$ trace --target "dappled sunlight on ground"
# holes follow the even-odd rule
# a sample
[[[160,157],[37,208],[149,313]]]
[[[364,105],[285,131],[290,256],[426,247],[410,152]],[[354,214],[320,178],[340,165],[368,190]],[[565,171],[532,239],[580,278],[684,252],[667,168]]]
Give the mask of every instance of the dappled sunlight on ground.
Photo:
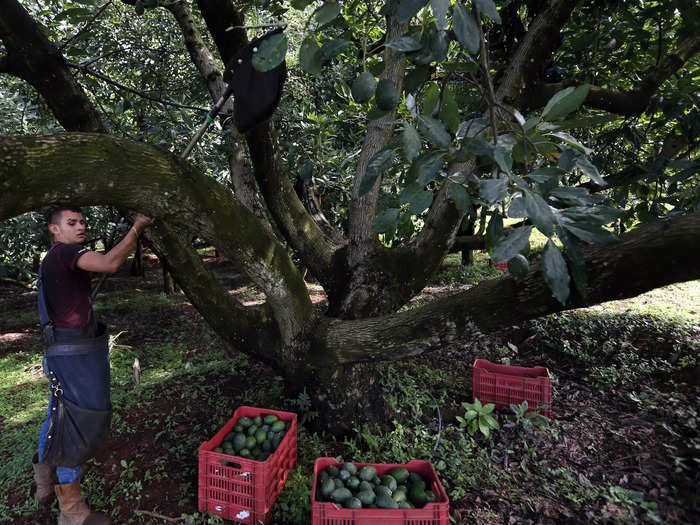
[[[9,332],[0,334],[0,344],[4,344],[15,343],[19,342],[30,337],[30,334],[26,333],[16,332]]]

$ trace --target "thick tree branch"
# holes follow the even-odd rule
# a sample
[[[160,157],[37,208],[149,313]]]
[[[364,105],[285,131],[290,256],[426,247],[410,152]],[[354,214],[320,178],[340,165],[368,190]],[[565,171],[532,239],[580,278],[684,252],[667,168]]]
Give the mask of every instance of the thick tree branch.
[[[312,273],[325,287],[332,279],[332,266],[333,256],[338,247],[332,244],[305,208],[295,191],[280,155],[278,143],[269,123],[264,123],[252,129],[246,136],[256,179],[263,194],[269,209],[288,242],[295,250]]]
[[[541,75],[541,69],[550,61],[552,54],[560,45],[560,33],[571,13],[579,2],[574,0],[552,0],[549,7],[538,15],[529,26],[524,38],[509,63],[505,73],[496,91],[496,102],[521,108],[524,91],[528,86],[538,82]]]
[[[285,238],[317,278],[326,286],[330,278],[333,253],[337,248],[325,236],[323,232],[305,208],[294,191],[287,169],[280,160],[279,147],[269,123],[263,123],[247,133],[246,138],[251,157],[255,178],[269,210]],[[218,50],[224,61],[228,62],[238,49],[248,41],[242,29],[227,31],[229,27],[243,25],[243,16],[234,9],[231,1],[199,0],[198,4],[209,29],[217,45]]]
[[[244,25],[245,20],[243,14],[235,8],[231,0],[197,0],[197,4],[204,19],[208,29],[213,38],[222,60],[224,64],[228,64],[237,51],[248,43],[248,39],[245,30],[240,27]],[[232,26],[234,29],[229,30]]]
[[[109,204],[140,210],[169,224],[195,232],[240,265],[248,277],[264,291],[276,321],[283,342],[294,340],[306,329],[314,314],[305,284],[285,250],[260,224],[256,217],[235,199],[227,189],[189,164],[153,146],[99,134],[66,133],[40,136],[7,136],[0,138],[0,186],[6,190],[0,193],[0,220],[54,203]]]
[[[362,196],[358,195],[362,180],[365,176],[369,160],[387,144],[393,134],[393,122],[397,110],[392,110],[386,116],[372,121],[368,124],[357,165],[353,182],[349,232],[350,241],[349,250],[349,265],[352,267],[366,259],[368,254],[374,249],[376,236],[371,229],[375,215],[381,181],[379,176],[372,189]],[[385,67],[380,78],[391,80],[400,94],[403,86],[405,54],[386,47],[384,54]],[[392,15],[387,20],[386,40],[390,41],[405,34],[408,28],[408,24],[399,24]]]
[[[78,83],[73,78],[59,50],[46,37],[47,31],[36,22],[16,0],[3,0],[0,4],[0,36],[7,50],[5,71],[30,83],[44,98],[57,119],[66,130],[75,130],[99,132],[105,131],[101,118]]]
[[[222,74],[217,65],[212,54],[204,42],[188,5],[182,1],[167,5],[168,10],[172,13],[179,26],[192,61],[206,83],[213,101],[217,101],[225,89],[225,85]],[[245,161],[244,138],[237,130],[232,119],[225,119],[222,126],[231,134],[228,139],[234,151],[228,156],[228,160],[233,189],[241,202],[251,211],[255,214],[268,231],[273,232],[268,220],[263,206],[258,197],[256,184],[251,170]],[[233,114],[233,100],[229,99],[222,108],[223,112]]]
[[[605,110],[615,114],[627,116],[637,116],[644,112],[651,99],[663,82],[680,69],[683,65],[700,51],[700,34],[696,34],[680,43],[676,50],[662,59],[655,67],[648,71],[644,77],[635,88],[627,91],[619,91],[602,88],[598,86],[592,86],[589,93],[584,102],[585,106],[592,108]],[[580,83],[571,81],[565,81],[560,83],[550,84],[539,84],[528,90],[525,99],[528,108],[542,107],[555,93],[567,87],[580,85]]]
[[[375,216],[381,182],[381,176],[377,178],[373,187],[361,197],[359,190],[370,160],[386,145],[393,135],[393,124],[396,114],[395,108],[385,116],[369,122],[355,171],[349,217],[349,243],[343,256],[342,271],[349,273],[350,277],[343,285],[344,299],[337,309],[338,315],[353,317],[367,308],[367,298],[376,295],[377,288],[371,277],[376,271],[375,255],[381,250],[377,237],[372,228]],[[404,54],[387,47],[384,52],[384,70],[380,76],[385,79],[392,81],[398,92],[402,91],[406,60]],[[408,28],[408,24],[399,24],[393,14],[387,17],[386,39],[391,40],[404,34]]]
[[[467,250],[480,250],[486,248],[485,241],[485,236],[481,235],[463,235],[455,238],[455,241],[452,246],[452,251]]]
[[[668,284],[700,278],[700,255],[687,249],[700,241],[700,213],[663,220],[642,226],[625,235],[620,243],[612,246],[592,246],[583,250],[590,281],[586,300],[579,299],[565,306],[556,301],[542,277],[538,263],[521,282],[509,276],[484,282],[471,289],[412,310],[370,319],[353,321],[332,320],[316,332],[316,360],[331,364],[378,360],[392,360],[401,359],[443,347],[455,339],[477,331],[486,332],[567,309],[585,307],[606,301],[624,299]]]
[[[194,306],[212,328],[227,341],[241,351],[270,362],[275,360],[273,353],[279,346],[274,342],[280,338],[277,327],[264,307],[246,307],[228,293],[226,289],[219,284],[215,277],[203,264],[200,257],[191,250],[189,244],[183,241],[182,236],[176,234],[168,224],[163,221],[157,221],[149,232],[149,238],[161,252],[166,253],[173,276]]]

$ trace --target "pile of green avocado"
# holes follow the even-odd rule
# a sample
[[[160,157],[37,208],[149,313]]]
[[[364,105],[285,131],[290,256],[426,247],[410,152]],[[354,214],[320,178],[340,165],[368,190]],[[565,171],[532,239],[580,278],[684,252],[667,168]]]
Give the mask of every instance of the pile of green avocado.
[[[290,423],[281,420],[274,414],[263,414],[254,418],[242,417],[237,420],[233,430],[224,437],[221,447],[215,448],[214,452],[262,461],[264,461],[276,450],[290,426]],[[225,466],[231,463],[222,459],[221,464]]]
[[[404,468],[395,468],[383,475],[378,475],[375,466],[365,466],[358,470],[354,463],[345,463],[340,467],[332,465],[318,474],[316,499],[319,501],[332,502],[341,507],[354,509],[367,508],[398,509],[421,508],[427,503],[435,501],[435,494],[430,490],[426,490],[426,482],[420,474],[411,472]]]

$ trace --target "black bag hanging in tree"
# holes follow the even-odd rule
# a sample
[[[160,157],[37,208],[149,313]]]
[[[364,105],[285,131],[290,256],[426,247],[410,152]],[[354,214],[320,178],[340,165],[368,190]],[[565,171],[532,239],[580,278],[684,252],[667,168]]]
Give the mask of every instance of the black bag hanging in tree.
[[[215,119],[224,103],[233,93],[234,97],[234,122],[239,132],[245,133],[254,127],[270,118],[279,103],[287,73],[286,64],[284,59],[274,68],[262,71],[253,66],[253,58],[264,41],[282,33],[283,27],[278,28],[264,35],[255,39],[241,49],[228,63],[223,76],[224,80],[228,85],[225,91],[207,115],[205,121],[180,157],[185,159],[211,123]]]
[[[224,81],[233,87],[234,101],[234,121],[240,133],[245,133],[258,124],[267,120],[272,114],[279,103],[287,73],[285,60],[269,71],[260,71],[252,65],[253,56],[258,50],[263,41],[283,31],[282,27],[254,40],[248,45],[240,50],[231,60],[227,66],[224,75]]]

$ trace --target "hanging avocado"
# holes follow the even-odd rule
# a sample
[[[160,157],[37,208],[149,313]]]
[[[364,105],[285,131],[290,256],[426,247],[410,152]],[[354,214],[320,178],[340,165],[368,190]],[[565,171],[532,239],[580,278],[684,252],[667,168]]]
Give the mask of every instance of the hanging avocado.
[[[398,105],[399,99],[399,94],[393,82],[387,79],[381,79],[378,84],[375,93],[376,104],[378,108],[387,111],[393,109]]]
[[[364,103],[370,100],[374,94],[377,86],[377,82],[371,72],[364,71],[352,82],[351,91],[354,100],[358,103]]]
[[[519,278],[523,278],[527,275],[529,267],[528,260],[521,254],[517,254],[508,261],[508,270],[514,277]]]

